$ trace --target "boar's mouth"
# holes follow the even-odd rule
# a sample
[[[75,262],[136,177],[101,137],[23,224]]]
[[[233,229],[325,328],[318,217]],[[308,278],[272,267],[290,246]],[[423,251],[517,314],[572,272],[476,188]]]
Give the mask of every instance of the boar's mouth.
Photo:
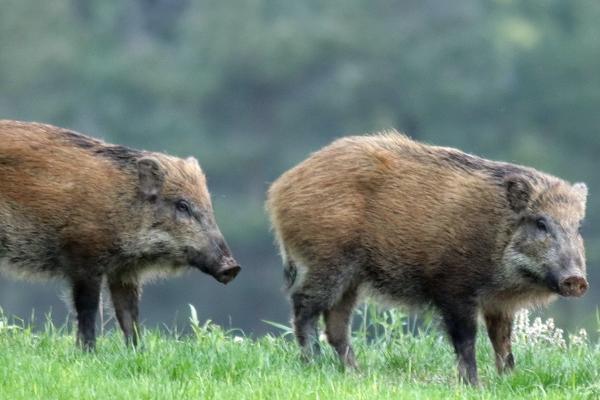
[[[559,287],[559,282],[557,276],[551,272],[548,272],[543,275],[540,275],[524,266],[519,266],[518,271],[521,275],[524,278],[530,283],[536,285],[542,286],[554,293],[560,294]]]
[[[524,279],[525,278],[528,282],[532,283],[537,284],[547,285],[548,283],[546,278],[542,276],[540,276],[533,271],[524,266],[518,266],[518,271]]]
[[[562,294],[559,288],[559,280],[555,273],[549,272],[545,273],[544,283],[545,282],[547,287],[553,292],[558,294]]]

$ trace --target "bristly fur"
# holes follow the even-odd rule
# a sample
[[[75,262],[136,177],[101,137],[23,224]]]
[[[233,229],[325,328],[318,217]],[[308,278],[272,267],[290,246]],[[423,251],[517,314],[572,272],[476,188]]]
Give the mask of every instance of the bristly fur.
[[[284,256],[285,276],[293,306],[296,335],[305,352],[313,351],[311,342],[319,315],[325,315],[328,338],[346,364],[352,366],[354,361],[347,337],[350,314],[360,292],[366,291],[387,299],[412,305],[431,304],[440,310],[452,340],[459,344],[468,342],[476,327],[476,316],[480,312],[487,316],[491,337],[502,357],[502,366],[508,363],[504,333],[517,307],[544,303],[554,297],[552,292],[541,286],[543,272],[534,270],[541,260],[522,259],[528,273],[519,272],[517,252],[523,244],[513,237],[523,217],[546,213],[559,223],[572,227],[584,216],[586,189],[583,184],[573,186],[560,179],[528,167],[488,160],[451,148],[426,145],[393,131],[369,136],[354,136],[336,140],[281,176],[270,186],[266,207],[270,216],[274,233]],[[474,384],[476,376],[471,349],[459,354],[463,377]],[[565,241],[569,246],[574,242],[573,257],[583,259],[583,248],[569,228]],[[302,276],[293,273],[300,264],[305,271]]]
[[[102,278],[106,277],[118,320],[128,341],[135,343],[141,281],[175,273],[193,265],[212,275],[226,263],[233,268],[234,261],[215,222],[205,177],[197,161],[191,157],[185,160],[160,153],[148,152],[111,144],[64,129],[42,124],[0,120],[0,270],[24,278],[67,278],[72,285],[74,302],[78,315],[79,338],[84,348],[93,347],[95,317]],[[184,211],[178,211],[177,204],[184,202]],[[231,279],[231,274],[221,280]]]

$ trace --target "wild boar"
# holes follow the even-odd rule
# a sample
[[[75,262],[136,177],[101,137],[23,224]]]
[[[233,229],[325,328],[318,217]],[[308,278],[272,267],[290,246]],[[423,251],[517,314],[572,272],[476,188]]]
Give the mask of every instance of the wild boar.
[[[240,270],[216,224],[204,174],[195,158],[181,159],[163,154],[137,150],[110,144],[64,129],[47,125],[12,121],[0,121],[0,269],[24,278],[55,277],[65,278],[70,282],[78,326],[78,342],[87,350],[95,346],[95,323],[103,279],[107,283],[117,318],[127,342],[136,345],[138,338],[138,308],[142,283],[148,278],[180,271],[189,266],[199,269],[225,284],[232,280]]]
[[[395,132],[376,135],[343,138],[315,153],[275,181],[268,192],[267,207],[280,248],[293,309],[293,321],[296,338],[306,356],[319,351],[315,340],[318,318],[324,314],[327,339],[347,366],[356,367],[354,352],[349,342],[349,324],[355,303],[364,293],[373,294],[390,302],[412,305],[430,305],[439,311],[458,358],[459,376],[472,385],[478,385],[475,348],[478,315],[483,315],[496,356],[496,365],[500,372],[515,367],[510,340],[515,309],[534,304],[544,304],[557,296],[582,296],[587,287],[584,245],[579,230],[585,211],[587,189],[584,183],[573,184],[531,168],[483,159],[454,149],[421,144]]]

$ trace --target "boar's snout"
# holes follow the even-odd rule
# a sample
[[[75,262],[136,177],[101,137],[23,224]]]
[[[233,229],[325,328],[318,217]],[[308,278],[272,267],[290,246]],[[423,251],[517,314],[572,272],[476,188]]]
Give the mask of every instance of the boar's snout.
[[[588,283],[586,279],[582,276],[578,275],[571,275],[566,277],[565,277],[559,281],[558,289],[560,296],[571,297],[581,297],[586,291],[588,287]]]
[[[216,271],[214,275],[215,279],[221,283],[226,284],[233,280],[237,276],[241,269],[241,268],[236,262],[233,258],[228,258],[224,263],[222,267]]]
[[[212,241],[209,248],[201,252],[191,251],[193,255],[189,264],[212,276],[220,283],[226,284],[233,280],[240,272],[241,268],[232,255],[225,241],[219,233]]]

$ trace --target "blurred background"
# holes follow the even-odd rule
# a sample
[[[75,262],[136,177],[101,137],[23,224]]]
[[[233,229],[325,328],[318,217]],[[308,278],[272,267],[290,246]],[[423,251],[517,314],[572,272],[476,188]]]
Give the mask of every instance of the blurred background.
[[[142,317],[146,326],[186,326],[190,303],[197,308],[199,318],[258,335],[274,329],[262,320],[288,323],[289,306],[282,292],[282,270],[264,210],[265,192],[270,182],[311,153],[340,136],[396,128],[419,140],[458,148],[485,157],[529,165],[572,181],[586,181],[590,189],[587,220],[583,232],[587,244],[590,291],[582,300],[559,300],[542,313],[555,318],[559,327],[597,331],[596,311],[600,295],[600,4],[594,0],[453,0],[314,0],[292,1],[258,0],[135,0],[112,2],[101,0],[0,0],[0,118],[51,123],[128,146],[199,158],[208,178],[219,225],[244,269],[233,283],[224,288],[210,277],[197,272],[146,286],[142,304]],[[64,284],[18,282],[0,275],[0,305],[6,314],[30,321],[33,309],[38,323],[50,311],[56,323],[64,323],[68,310]]]

